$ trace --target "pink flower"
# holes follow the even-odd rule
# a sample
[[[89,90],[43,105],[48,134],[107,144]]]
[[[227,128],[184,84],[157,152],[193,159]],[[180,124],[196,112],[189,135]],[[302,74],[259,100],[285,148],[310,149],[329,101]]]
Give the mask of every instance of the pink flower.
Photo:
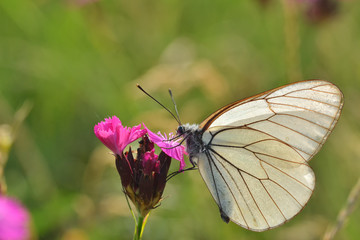
[[[142,159],[143,169],[143,173],[146,175],[150,175],[153,173],[151,172],[159,173],[160,171],[160,163],[158,160],[158,155],[155,154],[155,150],[153,147],[153,149],[149,151],[144,153],[143,160]]]
[[[168,173],[172,157],[180,162],[180,172],[185,165],[184,161],[185,147],[181,145],[180,139],[175,140],[171,140],[174,135],[170,133],[169,137],[160,133],[156,134],[152,132],[144,125],[145,129],[141,129],[141,125],[133,127],[128,127],[122,126],[121,122],[115,115],[95,125],[94,130],[95,134],[103,144],[109,148],[115,154],[115,162],[117,170],[120,176],[122,185],[125,193],[134,204],[141,215],[146,216],[150,210],[156,207],[160,200],[167,181]],[[140,138],[139,145],[136,151],[132,151],[130,146],[128,151],[124,151],[127,145]],[[155,154],[154,144],[158,145],[162,150],[159,155]]]
[[[17,201],[8,197],[0,196],[0,239],[7,240],[22,240],[29,239],[29,215],[26,209]]]
[[[166,134],[162,135],[160,131],[156,134],[152,132],[143,124],[143,125],[146,130],[150,140],[160,147],[167,155],[179,161],[180,161],[180,166],[179,170],[181,171],[184,168],[185,164],[184,158],[184,154],[187,154],[185,150],[185,147],[180,144],[181,139],[173,140],[169,140],[174,138],[174,134],[172,133],[169,134],[169,139],[166,135]]]
[[[106,146],[115,154],[121,155],[121,154],[127,145],[144,135],[147,131],[145,129],[141,129],[141,124],[138,125],[131,128],[122,126],[121,121],[115,116],[111,117],[113,118],[108,118],[94,126],[94,130],[95,134],[104,145]]]
[[[94,130],[95,134],[103,144],[107,147],[116,155],[121,155],[127,145],[146,134],[147,133],[151,141],[157,145],[169,156],[181,162],[179,169],[180,171],[184,168],[185,164],[184,158],[184,154],[186,154],[185,147],[180,144],[181,139],[173,140],[169,140],[174,138],[174,134],[170,133],[168,138],[166,134],[163,135],[159,132],[156,134],[152,132],[143,124],[145,129],[141,129],[141,125],[130,127],[123,126],[120,120],[115,116],[106,119],[94,126]]]

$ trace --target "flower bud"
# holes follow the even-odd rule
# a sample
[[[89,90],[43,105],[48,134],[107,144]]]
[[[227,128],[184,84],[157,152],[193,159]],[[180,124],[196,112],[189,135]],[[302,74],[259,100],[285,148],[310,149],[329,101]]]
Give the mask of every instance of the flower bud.
[[[166,179],[171,161],[171,158],[162,151],[158,157],[154,152],[154,144],[150,141],[146,135],[144,135],[137,150],[137,158],[133,159],[133,154],[130,149],[124,154],[120,155],[116,155],[116,164],[125,193],[130,199],[136,207],[140,214],[144,216],[159,203],[166,184]]]

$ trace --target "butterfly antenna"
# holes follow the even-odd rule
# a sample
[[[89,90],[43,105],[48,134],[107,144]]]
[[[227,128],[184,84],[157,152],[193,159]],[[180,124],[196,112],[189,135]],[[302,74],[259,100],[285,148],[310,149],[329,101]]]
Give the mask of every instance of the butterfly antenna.
[[[138,84],[135,85],[144,93],[152,99],[161,106],[167,111],[168,111],[175,120],[181,125],[181,124],[178,118],[166,107],[153,97],[148,93]]]
[[[175,108],[176,113],[178,120],[177,120],[180,125],[182,125],[181,122],[178,111],[176,103],[173,97],[171,89],[169,89],[169,93]]]

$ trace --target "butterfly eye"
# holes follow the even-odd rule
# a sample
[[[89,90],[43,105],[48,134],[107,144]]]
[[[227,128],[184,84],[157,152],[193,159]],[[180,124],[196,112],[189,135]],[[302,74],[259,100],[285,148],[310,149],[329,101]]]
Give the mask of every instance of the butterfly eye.
[[[178,127],[177,132],[178,135],[181,135],[185,133],[185,130],[183,126],[182,125]]]

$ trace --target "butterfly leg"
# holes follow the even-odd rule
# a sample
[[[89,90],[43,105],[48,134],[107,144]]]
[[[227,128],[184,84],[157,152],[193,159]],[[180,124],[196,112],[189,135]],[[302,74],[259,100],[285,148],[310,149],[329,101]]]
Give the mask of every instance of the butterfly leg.
[[[191,158],[190,157],[190,162],[192,165],[193,166],[186,169],[179,171],[174,172],[168,175],[166,181],[170,180],[170,179],[180,173],[191,170],[195,170],[197,169],[196,165],[192,160],[191,162]]]

